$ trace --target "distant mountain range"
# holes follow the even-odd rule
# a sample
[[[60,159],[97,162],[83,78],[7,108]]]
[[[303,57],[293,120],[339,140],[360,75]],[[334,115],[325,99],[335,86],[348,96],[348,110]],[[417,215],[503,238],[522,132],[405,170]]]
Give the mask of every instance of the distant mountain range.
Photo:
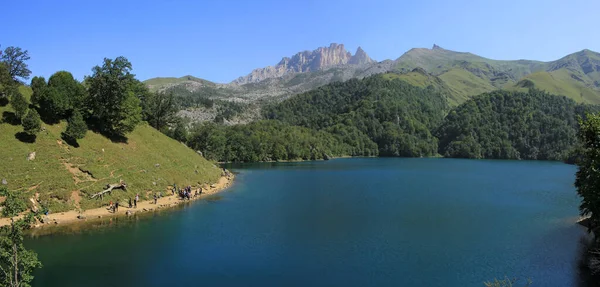
[[[353,78],[363,78],[374,74],[387,73],[386,77],[401,79],[418,86],[433,86],[440,89],[446,93],[452,105],[460,104],[470,97],[481,93],[499,89],[516,90],[526,90],[530,88],[538,88],[553,94],[563,95],[583,103],[600,104],[600,53],[588,50],[583,50],[566,56],[555,61],[545,62],[530,60],[518,60],[510,61],[489,59],[470,53],[447,50],[435,45],[431,49],[423,48],[413,48],[395,60],[386,60],[379,62],[372,60],[360,46],[354,55],[345,49],[344,45],[332,43],[329,47],[321,47],[312,51],[303,51],[291,57],[284,57],[277,65],[253,70],[250,74],[240,77],[228,84],[219,84],[190,76],[178,78],[153,78],[144,82],[153,90],[186,90],[198,96],[234,101],[251,102],[282,99],[336,81],[343,81]]]

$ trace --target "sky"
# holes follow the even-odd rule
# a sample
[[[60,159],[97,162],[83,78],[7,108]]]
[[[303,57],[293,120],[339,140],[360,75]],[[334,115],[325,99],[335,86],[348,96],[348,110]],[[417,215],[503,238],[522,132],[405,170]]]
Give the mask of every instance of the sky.
[[[600,40],[597,21],[600,1],[596,0],[485,0],[475,1],[409,0],[346,0],[230,0],[208,1],[149,0],[61,1],[36,0],[32,1],[4,1],[0,6],[4,28],[0,29],[0,47],[17,46],[29,51],[31,59],[28,63],[33,76],[43,76],[47,78],[56,71],[67,70],[80,80],[91,73],[91,68],[102,63],[102,59],[124,56],[133,64],[133,72],[141,80],[157,77],[177,77],[191,75],[224,84],[254,69],[277,64],[283,57],[335,43],[342,43],[352,54],[360,45],[374,60],[396,59],[411,48],[420,47],[430,48],[435,44],[447,49],[474,53],[488,58],[505,60],[524,59],[551,61],[586,48],[600,52]]]

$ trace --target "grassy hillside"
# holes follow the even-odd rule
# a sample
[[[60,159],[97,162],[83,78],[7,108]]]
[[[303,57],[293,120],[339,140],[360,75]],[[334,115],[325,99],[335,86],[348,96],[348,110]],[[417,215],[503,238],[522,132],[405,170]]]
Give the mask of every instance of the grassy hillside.
[[[395,69],[399,71],[405,71],[416,68],[420,68],[442,79],[456,100],[450,104],[461,103],[473,96],[499,89],[526,91],[532,87],[558,95],[562,95],[581,103],[600,104],[600,54],[589,50],[585,50],[568,55],[558,60],[550,62],[543,62],[526,60],[506,61],[488,59],[469,53],[450,51],[436,46],[432,49],[412,49],[397,59]]]
[[[212,87],[216,85],[215,83],[202,79],[193,76],[187,75],[179,78],[173,77],[159,77],[153,78],[143,81],[151,90],[155,90],[173,85],[186,83],[199,86],[208,86]]]
[[[22,131],[22,127],[8,121],[12,112],[11,105],[0,107],[0,112],[3,116],[0,127],[0,179],[6,179],[9,189],[22,191],[25,199],[33,197],[39,193],[39,203],[47,205],[52,213],[80,207],[84,209],[101,206],[109,201],[119,199],[124,203],[138,192],[142,198],[149,198],[151,191],[164,191],[167,186],[176,183],[182,185],[210,182],[215,182],[220,175],[220,170],[212,164],[184,145],[169,138],[145,124],[140,125],[129,135],[126,143],[113,142],[102,135],[89,131],[84,139],[80,140],[77,148],[70,146],[61,140],[61,134],[66,126],[65,121],[55,125],[42,124],[46,131],[40,132],[35,143],[25,143],[17,139],[16,134]],[[122,178],[128,185],[128,191],[117,190],[102,199],[89,199],[89,195],[101,191],[106,184],[117,183]],[[32,151],[37,154],[34,160],[28,162],[27,157]]]

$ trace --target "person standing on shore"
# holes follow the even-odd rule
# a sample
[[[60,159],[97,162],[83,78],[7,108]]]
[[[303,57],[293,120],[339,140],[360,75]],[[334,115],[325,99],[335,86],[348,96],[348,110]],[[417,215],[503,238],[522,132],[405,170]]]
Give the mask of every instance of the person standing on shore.
[[[115,203],[115,212],[118,212],[119,205],[119,201],[117,200]]]
[[[139,200],[139,194],[136,194],[134,201],[134,208],[137,208],[137,203]]]
[[[155,192],[154,197],[154,203],[156,206],[158,197]]]
[[[129,208],[133,208],[131,207],[133,206],[131,196],[129,199],[128,205],[129,203]]]

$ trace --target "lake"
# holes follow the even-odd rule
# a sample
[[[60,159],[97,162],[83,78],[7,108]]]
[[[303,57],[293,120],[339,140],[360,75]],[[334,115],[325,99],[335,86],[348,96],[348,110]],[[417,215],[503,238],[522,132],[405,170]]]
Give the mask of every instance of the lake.
[[[81,232],[43,236],[27,240],[27,246],[36,250],[44,265],[35,275],[34,286],[354,286],[484,286],[483,281],[505,277],[530,278],[535,286],[580,286],[577,266],[584,229],[574,223],[578,213],[579,200],[573,186],[577,167],[556,162],[435,159],[365,158],[311,162],[245,165],[231,168],[238,173],[235,185],[227,191],[177,209],[132,219],[121,218]]]

